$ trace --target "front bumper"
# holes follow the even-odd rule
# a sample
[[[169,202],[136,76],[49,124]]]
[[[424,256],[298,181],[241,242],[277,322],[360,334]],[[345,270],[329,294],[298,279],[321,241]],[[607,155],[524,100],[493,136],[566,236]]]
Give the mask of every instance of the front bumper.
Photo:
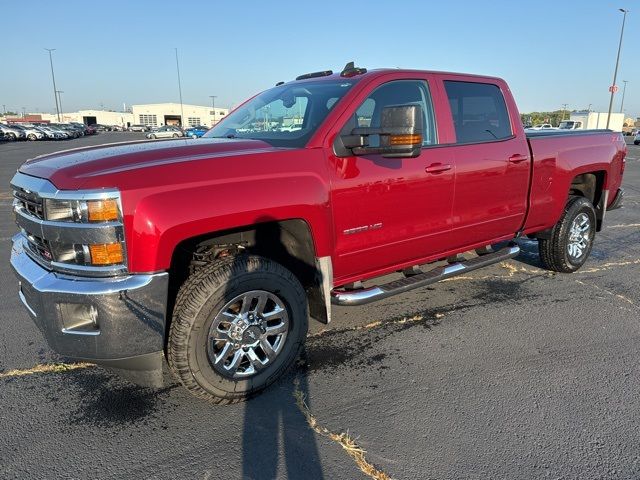
[[[11,255],[11,264],[19,280],[19,297],[52,349],[63,356],[99,364],[114,370],[137,383],[148,386],[161,386],[168,283],[168,273],[131,275],[122,277],[96,279],[59,274],[45,270],[28,256],[23,245],[24,237],[20,233],[14,237]],[[79,322],[72,316],[79,311],[90,311],[95,318],[95,326],[90,329],[73,327]]]

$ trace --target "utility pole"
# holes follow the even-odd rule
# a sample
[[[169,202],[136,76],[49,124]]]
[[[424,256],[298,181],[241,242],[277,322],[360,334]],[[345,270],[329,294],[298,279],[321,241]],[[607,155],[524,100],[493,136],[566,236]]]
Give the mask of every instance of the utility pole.
[[[588,107],[587,111],[590,112],[591,112],[592,103],[591,105],[591,102],[588,106]]]
[[[57,49],[49,49],[45,48],[45,50],[49,52],[50,63],[52,76],[53,85],[54,93],[54,97],[56,106],[56,110],[58,121],[59,123],[60,121],[60,112],[58,104],[57,95],[57,89],[56,87],[54,71],[52,59],[52,51],[54,51]]]
[[[623,108],[626,90],[626,87],[628,82],[627,80],[623,80],[623,85],[624,83],[620,109],[620,113],[623,113]]]
[[[22,107],[22,119],[24,120],[26,115],[26,111],[25,107]]]
[[[566,104],[561,104],[563,105],[562,116],[562,120],[565,120],[565,113],[567,109],[568,104],[564,103]]]
[[[3,110],[5,117],[6,115],[6,106],[7,105],[3,104]]]
[[[627,10],[620,8],[619,11],[623,13],[623,19],[620,36],[618,49],[615,67],[614,71],[613,82],[610,88],[611,95],[610,96],[610,100],[607,117],[606,128],[607,129],[609,128],[610,120],[615,92],[617,88],[616,83],[618,69],[622,43],[623,39],[624,29],[626,18]]]
[[[65,92],[58,90],[56,92],[58,96],[58,100],[63,121],[64,120],[64,116],[62,104],[61,98],[61,94]]]
[[[178,81],[179,93],[181,112],[181,120],[180,124],[181,128],[184,128],[184,121],[183,104],[181,86],[180,72],[179,68],[178,55],[178,50],[179,49],[175,48],[175,52],[176,64]]]
[[[213,121],[212,126],[216,124],[216,120],[215,105],[215,98],[217,98],[217,96],[215,95],[211,95],[209,96],[212,100],[212,105],[213,117]]]

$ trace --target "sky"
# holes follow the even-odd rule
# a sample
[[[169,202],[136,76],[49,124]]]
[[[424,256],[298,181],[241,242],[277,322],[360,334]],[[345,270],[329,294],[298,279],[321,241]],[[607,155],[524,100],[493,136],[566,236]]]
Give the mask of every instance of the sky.
[[[623,80],[628,81],[623,110],[630,116],[640,116],[640,0],[432,1],[407,0],[237,1],[88,1],[69,0],[61,1],[2,2],[0,22],[4,47],[0,59],[0,104],[13,111],[54,112],[55,108],[49,58],[45,48],[52,48],[57,89],[61,91],[64,111],[101,108],[121,110],[124,105],[179,101],[174,48],[178,48],[184,104],[211,105],[210,95],[216,95],[216,107],[230,107],[282,80],[290,80],[303,73],[328,69],[339,71],[350,60],[365,68],[397,67],[487,74],[504,78],[510,85],[521,112],[556,110],[568,103],[568,108],[607,111],[623,14],[617,8],[629,9],[617,81],[620,89],[614,101],[614,112],[620,109]]]

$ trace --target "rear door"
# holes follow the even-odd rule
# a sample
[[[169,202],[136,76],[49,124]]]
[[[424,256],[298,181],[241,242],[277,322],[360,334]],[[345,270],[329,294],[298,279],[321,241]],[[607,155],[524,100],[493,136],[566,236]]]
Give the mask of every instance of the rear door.
[[[448,99],[455,138],[455,144],[452,149],[456,167],[455,190],[453,209],[453,247],[457,248],[514,234],[521,228],[526,213],[530,166],[529,150],[515,105],[505,83],[501,81],[483,81],[470,76],[442,76],[443,88]]]

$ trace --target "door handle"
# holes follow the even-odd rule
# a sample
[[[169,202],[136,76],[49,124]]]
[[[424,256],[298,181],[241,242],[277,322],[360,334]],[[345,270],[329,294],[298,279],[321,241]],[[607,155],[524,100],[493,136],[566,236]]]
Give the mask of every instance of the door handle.
[[[425,172],[428,173],[441,173],[449,170],[453,167],[449,164],[435,163],[431,165],[426,167],[425,168]]]
[[[515,154],[513,155],[511,155],[508,160],[511,163],[520,163],[529,159],[527,155]]]

